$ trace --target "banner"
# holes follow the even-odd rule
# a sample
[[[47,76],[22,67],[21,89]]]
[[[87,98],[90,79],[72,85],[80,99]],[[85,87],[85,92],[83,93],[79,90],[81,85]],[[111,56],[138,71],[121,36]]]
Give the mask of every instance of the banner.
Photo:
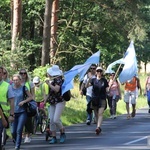
[[[79,78],[82,79],[91,65],[92,64],[99,64],[100,60],[100,51],[99,51],[95,53],[90,57],[88,58],[84,64],[77,65],[73,67],[73,68],[68,71],[64,73],[64,78],[65,78],[64,82],[62,86],[62,95],[67,91],[73,88],[74,87],[73,83],[74,83],[73,81],[75,76],[79,74]]]

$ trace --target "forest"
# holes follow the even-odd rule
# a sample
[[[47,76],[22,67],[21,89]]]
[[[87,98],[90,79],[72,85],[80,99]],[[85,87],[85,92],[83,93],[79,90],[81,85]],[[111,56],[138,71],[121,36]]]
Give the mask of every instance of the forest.
[[[47,65],[56,64],[60,65],[63,70],[69,70],[75,65],[84,63],[86,59],[94,53],[100,50],[100,63],[105,68],[111,63],[116,60],[122,58],[128,47],[131,40],[133,40],[136,52],[139,69],[142,61],[145,65],[150,61],[150,57],[149,53],[150,49],[150,1],[148,0],[0,0],[0,6],[0,65],[4,66],[15,71],[21,68],[26,68],[31,71],[41,66],[43,67]]]

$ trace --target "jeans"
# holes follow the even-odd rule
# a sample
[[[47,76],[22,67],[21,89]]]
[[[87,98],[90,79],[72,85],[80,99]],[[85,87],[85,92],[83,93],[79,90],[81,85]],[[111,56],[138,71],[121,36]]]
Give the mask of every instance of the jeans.
[[[26,112],[21,112],[23,113],[15,113],[15,118],[13,123],[12,124],[12,134],[13,138],[16,142],[15,141],[15,146],[16,148],[20,148],[21,143],[22,139],[22,136],[23,128],[27,119],[27,115]]]
[[[91,101],[91,97],[87,95],[86,94],[87,106],[87,120],[90,120],[91,123],[92,120],[92,114]]]
[[[62,102],[60,102],[56,104],[51,104],[50,107],[50,127],[51,131],[56,131],[56,126],[58,129],[62,129],[63,127],[62,123],[60,119],[60,118],[65,107],[66,102],[64,101]]]

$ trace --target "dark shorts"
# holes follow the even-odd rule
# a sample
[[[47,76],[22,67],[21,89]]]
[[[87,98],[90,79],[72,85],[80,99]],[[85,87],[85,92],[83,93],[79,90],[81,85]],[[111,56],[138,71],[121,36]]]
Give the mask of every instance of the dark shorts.
[[[98,108],[102,108],[106,109],[107,108],[107,104],[106,100],[101,100],[99,105],[98,106],[94,106],[91,104],[92,105],[91,108],[93,109]]]

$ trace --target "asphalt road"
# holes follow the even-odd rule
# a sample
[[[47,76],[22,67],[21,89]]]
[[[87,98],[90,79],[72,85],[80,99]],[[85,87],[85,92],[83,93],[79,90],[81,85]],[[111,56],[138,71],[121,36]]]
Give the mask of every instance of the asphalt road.
[[[109,118],[104,120],[102,126],[102,132],[98,137],[95,133],[96,124],[92,124],[89,126],[85,124],[77,124],[72,126],[66,127],[66,134],[67,138],[65,143],[64,144],[60,144],[59,142],[56,144],[51,145],[48,141],[45,141],[45,135],[43,134],[38,134],[33,136],[32,138],[32,142],[28,144],[26,144],[22,143],[21,148],[21,150],[75,150],[132,150],[145,150],[149,149],[150,150],[150,114],[148,114],[148,108],[142,108],[144,109],[137,110],[136,117],[129,120],[126,119],[126,115],[122,115],[117,117],[114,121],[114,119],[109,119]],[[6,150],[12,150],[14,149],[14,145],[11,140],[7,140]],[[57,135],[58,141],[59,141],[59,132]]]

